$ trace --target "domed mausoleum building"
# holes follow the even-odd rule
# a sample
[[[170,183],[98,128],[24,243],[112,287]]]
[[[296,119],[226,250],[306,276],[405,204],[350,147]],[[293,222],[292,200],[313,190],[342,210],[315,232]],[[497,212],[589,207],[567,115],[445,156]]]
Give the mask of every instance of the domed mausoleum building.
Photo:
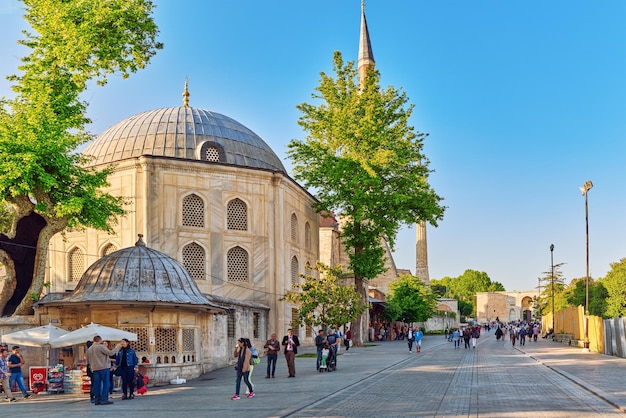
[[[61,293],[75,291],[61,300],[70,305],[83,304],[74,324],[65,324],[71,317],[61,319],[60,326],[78,326],[93,322],[125,328],[141,328],[138,356],[148,355],[151,362],[185,351],[185,323],[196,321],[197,345],[203,349],[195,358],[199,373],[228,363],[237,337],[247,336],[259,347],[271,333],[284,334],[293,317],[292,307],[279,299],[297,283],[308,262],[313,265],[319,258],[318,216],[312,208],[314,197],[288,176],[279,158],[261,138],[242,124],[222,114],[189,106],[186,85],[183,106],[153,110],[130,117],[109,128],[88,145],[82,153],[93,156],[92,165],[99,169],[114,164],[114,172],[110,175],[108,192],[128,198],[127,215],[121,218],[112,235],[97,230],[71,231],[53,238],[49,254],[49,293],[38,305],[37,312],[52,319],[62,311],[51,307],[63,305],[52,301],[61,299]],[[182,307],[180,313],[173,311],[156,322],[172,331],[164,334],[157,333],[153,323],[146,322],[144,294],[138,286],[145,280],[155,280],[149,297],[158,296],[166,284],[157,277],[124,275],[123,284],[108,256],[121,249],[132,250],[139,234],[143,234],[146,247],[164,254],[179,262],[189,274],[200,294],[184,294],[191,302],[184,304],[176,300],[155,300],[155,309]],[[102,278],[95,280],[91,276],[101,267]],[[165,294],[177,294],[181,289],[170,288]],[[198,318],[181,314],[196,311]],[[89,275],[82,277],[92,264]]]

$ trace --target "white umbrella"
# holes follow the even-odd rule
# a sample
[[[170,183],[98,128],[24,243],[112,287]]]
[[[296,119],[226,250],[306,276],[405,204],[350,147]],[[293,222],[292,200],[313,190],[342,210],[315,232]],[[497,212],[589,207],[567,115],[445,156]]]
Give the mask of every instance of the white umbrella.
[[[50,347],[59,347],[51,344],[52,341],[68,334],[67,330],[54,326],[51,323],[43,326],[22,330],[7,334],[2,335],[2,341],[7,343],[19,345],[41,347],[46,349],[46,375],[49,368],[50,354]]]
[[[50,342],[68,333],[68,331],[58,327],[48,324],[48,325],[22,330],[7,334],[2,335],[1,339],[5,342],[8,343],[20,345],[40,347],[51,347]]]
[[[68,333],[50,342],[52,347],[62,347],[86,343],[86,341],[91,341],[97,334],[104,340],[119,341],[125,338],[131,341],[137,341],[137,334],[93,323]]]

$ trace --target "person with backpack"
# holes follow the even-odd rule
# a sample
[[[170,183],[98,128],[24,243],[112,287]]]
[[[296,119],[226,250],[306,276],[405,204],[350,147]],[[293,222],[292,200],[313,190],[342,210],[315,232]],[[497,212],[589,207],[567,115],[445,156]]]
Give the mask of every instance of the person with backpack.
[[[260,358],[258,353],[256,349],[252,345],[250,339],[245,338],[245,343],[251,354],[249,372],[248,376],[248,380],[251,386],[252,386],[252,390],[246,389],[246,395],[249,395],[254,389],[254,384],[251,379],[254,368],[255,365],[260,363]]]

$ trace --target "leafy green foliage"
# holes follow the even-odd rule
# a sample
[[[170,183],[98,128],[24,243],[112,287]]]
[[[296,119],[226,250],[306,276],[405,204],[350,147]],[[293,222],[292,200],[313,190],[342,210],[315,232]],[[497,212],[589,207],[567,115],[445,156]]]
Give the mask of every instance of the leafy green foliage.
[[[462,316],[467,317],[472,316],[472,315],[474,311],[474,304],[470,302],[463,300],[458,299],[458,305],[459,311]]]
[[[589,311],[590,315],[598,316],[602,317],[605,316],[606,306],[606,298],[608,297],[608,293],[603,284],[590,278],[589,283]],[[586,277],[576,279],[573,279],[570,283],[564,290],[567,302],[569,306],[586,306]]]
[[[344,63],[339,52],[334,53],[335,78],[321,72],[321,82],[312,97],[318,104],[303,103],[297,107],[303,113],[298,122],[308,135],[304,141],[295,139],[290,142],[288,153],[294,164],[294,177],[315,191],[318,201],[314,208],[319,212],[337,213],[346,221],[342,228],[342,240],[350,256],[350,268],[357,278],[373,278],[384,271],[384,251],[380,240],[384,237],[392,248],[399,228],[402,224],[412,224],[419,220],[427,221],[434,225],[443,217],[444,207],[440,206],[441,199],[430,187],[427,181],[429,173],[428,161],[422,151],[422,142],[426,135],[416,134],[408,122],[412,109],[405,94],[391,87],[380,89],[378,71],[369,68],[363,88],[359,89],[356,70],[353,62]]]
[[[150,0],[112,0],[92,2],[77,0],[22,0],[26,8],[25,18],[34,32],[24,31],[25,39],[20,42],[31,50],[30,54],[22,59],[19,75],[9,76],[16,97],[0,99],[0,203],[13,206],[14,214],[9,228],[3,214],[2,228],[9,235],[0,237],[2,242],[9,243],[16,236],[27,235],[29,231],[20,231],[19,226],[37,231],[30,226],[43,219],[36,255],[17,263],[36,263],[33,275],[19,273],[16,278],[24,299],[17,311],[24,313],[30,294],[41,294],[45,269],[45,252],[39,257],[40,249],[47,248],[50,237],[68,227],[79,228],[89,227],[109,231],[123,212],[124,199],[102,192],[111,169],[95,170],[87,166],[89,160],[75,152],[76,147],[92,138],[85,128],[89,120],[85,115],[86,105],[80,98],[90,80],[105,84],[108,76],[115,73],[125,77],[146,65],[162,44],[155,41],[158,31],[151,14],[154,7]],[[33,271],[32,267],[21,270],[17,265],[16,271]],[[4,309],[6,300],[0,300],[0,308]],[[29,218],[29,222],[19,223],[23,218]],[[13,258],[8,245],[5,249]]]
[[[565,279],[561,270],[564,263],[558,263],[553,266],[553,276],[552,273],[552,269],[542,273],[542,275],[539,279],[542,286],[542,290],[539,301],[540,310],[542,314],[545,314],[553,311],[553,299],[554,301],[554,311],[556,312],[568,306],[567,295],[563,293],[566,286],[564,285]]]
[[[462,316],[469,316],[475,314],[474,300],[477,292],[490,292],[505,291],[504,287],[500,282],[492,281],[486,273],[468,269],[461,275],[455,278],[445,277],[439,280],[433,279],[430,280],[431,287],[439,289],[444,288],[443,292],[451,298],[459,299],[459,309]]]
[[[606,300],[606,304],[605,317],[611,318],[614,317],[622,317],[626,316],[626,258],[622,258],[619,262],[611,263],[611,269],[604,278],[599,281],[606,289],[608,296]]]
[[[300,275],[305,281],[297,286],[302,291],[289,293],[283,297],[288,302],[298,307],[299,321],[311,326],[320,326],[324,327],[331,326],[336,329],[340,326],[353,321],[368,308],[362,301],[362,297],[356,290],[354,285],[344,285],[339,282],[342,275],[342,266],[329,267],[319,262],[311,269],[319,273],[314,276]]]
[[[409,275],[405,275],[400,277],[389,285],[389,293],[386,298],[387,304],[385,313],[389,321],[401,320],[409,323],[426,321],[436,313],[437,303],[437,297],[428,286],[423,283],[419,278]]]

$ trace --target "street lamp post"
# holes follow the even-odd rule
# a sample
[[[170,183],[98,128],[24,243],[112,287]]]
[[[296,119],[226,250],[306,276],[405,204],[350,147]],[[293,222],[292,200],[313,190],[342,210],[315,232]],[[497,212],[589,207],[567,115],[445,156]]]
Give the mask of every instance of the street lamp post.
[[[589,310],[589,239],[588,216],[588,192],[593,186],[592,182],[588,179],[580,189],[585,199],[585,213],[586,235],[586,277],[585,312],[584,333],[585,331],[584,342],[584,350],[589,352],[589,337],[588,332]]]
[[[551,288],[552,296],[551,294],[552,304],[552,332],[554,338],[555,330],[555,319],[554,302],[555,298],[554,279],[554,269],[553,258],[554,244],[550,244],[551,260]]]

